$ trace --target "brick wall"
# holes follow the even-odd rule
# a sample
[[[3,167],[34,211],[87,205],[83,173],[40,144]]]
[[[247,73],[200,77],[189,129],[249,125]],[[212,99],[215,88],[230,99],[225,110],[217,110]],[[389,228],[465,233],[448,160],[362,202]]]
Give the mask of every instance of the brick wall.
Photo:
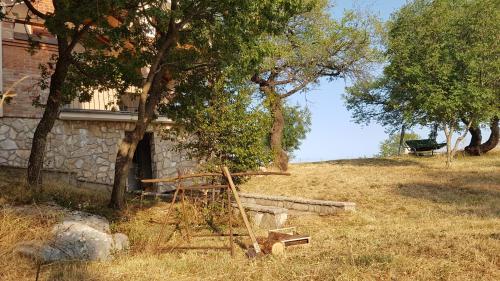
[[[10,39],[3,39],[2,43],[3,51],[3,86],[5,91],[18,80],[27,75],[29,77],[16,86],[14,90],[17,95],[8,104],[4,105],[4,116],[15,117],[40,117],[42,111],[40,108],[33,106],[33,100],[35,96],[42,95],[41,101],[43,102],[47,92],[42,92],[38,84],[40,77],[40,72],[39,65],[47,63],[52,55],[58,50],[53,46],[43,44],[40,50],[33,55],[28,54],[28,45],[25,41]]]
[[[40,108],[33,106],[34,97],[41,95],[40,101],[43,103],[47,93],[42,91],[38,85],[40,74],[39,65],[47,63],[52,55],[57,52],[57,46],[49,44],[40,44],[40,49],[33,56],[28,52],[29,46],[26,40],[15,39],[12,27],[12,23],[6,22],[2,22],[2,66],[3,74],[1,78],[3,79],[3,91],[5,91],[17,81],[27,75],[30,76],[15,87],[14,91],[17,95],[8,104],[4,105],[4,116],[15,117],[21,117],[40,118],[42,111]],[[51,0],[40,0],[33,3],[40,11],[44,12],[53,11]]]
[[[53,7],[52,2],[51,0],[37,0],[34,4],[35,7],[40,11],[44,13],[48,12],[52,12],[53,11]]]

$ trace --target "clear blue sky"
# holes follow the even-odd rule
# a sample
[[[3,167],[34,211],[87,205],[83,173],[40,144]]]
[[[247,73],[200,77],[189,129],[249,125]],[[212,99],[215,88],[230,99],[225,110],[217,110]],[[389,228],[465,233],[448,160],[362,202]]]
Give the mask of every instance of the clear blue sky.
[[[293,162],[305,162],[348,158],[369,157],[379,152],[379,143],[387,138],[383,127],[373,123],[368,126],[362,126],[352,122],[350,113],[345,108],[342,97],[344,93],[345,83],[342,79],[334,82],[321,81],[320,85],[306,94],[299,94],[290,98],[289,103],[307,105],[312,114],[312,129],[298,151],[295,152]],[[361,0],[357,1],[349,0],[343,1],[337,0],[331,12],[336,17],[340,17],[345,9],[352,9],[368,11],[377,15],[383,20],[387,20],[393,12],[406,3],[406,0]],[[426,136],[427,130],[416,130],[421,136]]]

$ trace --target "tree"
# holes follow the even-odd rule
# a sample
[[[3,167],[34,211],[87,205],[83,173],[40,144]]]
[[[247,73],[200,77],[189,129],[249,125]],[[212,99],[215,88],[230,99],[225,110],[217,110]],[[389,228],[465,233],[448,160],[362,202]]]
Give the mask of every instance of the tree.
[[[372,35],[369,20],[363,20],[354,13],[347,12],[341,20],[337,21],[332,19],[327,11],[327,1],[318,1],[310,11],[291,18],[286,33],[278,36],[265,36],[262,40],[262,47],[266,52],[266,57],[258,72],[252,77],[252,81],[257,84],[273,119],[270,135],[270,146],[274,156],[274,164],[281,170],[287,170],[288,162],[288,155],[282,146],[283,132],[285,125],[283,104],[286,98],[300,92],[305,92],[312,86],[317,83],[321,77],[327,77],[331,80],[342,77],[362,76],[374,58],[376,53],[372,46]]]
[[[403,121],[423,125],[438,123],[444,131],[447,141],[447,166],[449,166],[461,142],[472,124],[479,124],[498,115],[499,110],[498,71],[499,60],[497,42],[499,26],[496,1],[484,0],[476,1],[418,0],[409,3],[396,13],[389,24],[386,46],[386,53],[388,64],[384,69],[383,76],[359,95],[350,98],[354,108],[363,111],[365,106],[376,105],[383,118],[391,120],[391,114],[402,112]],[[458,131],[463,132],[452,145],[452,134]],[[460,128],[460,119],[466,120],[466,128]],[[378,91],[384,92],[383,96],[377,95]]]
[[[164,111],[176,124],[173,130],[168,131],[171,139],[180,144],[176,148],[187,152],[189,156],[202,162],[205,169],[219,171],[223,165],[234,171],[243,171],[254,170],[267,164],[271,161],[270,153],[265,141],[269,130],[270,122],[268,114],[261,106],[253,104],[252,91],[247,85],[230,85],[229,81],[220,80],[211,87],[205,87],[196,91],[197,95],[178,95],[165,107]]]
[[[138,10],[123,17],[123,23],[113,36],[124,38],[139,51],[130,54],[130,61],[144,62],[147,67],[147,76],[138,88],[137,93],[139,103],[138,112],[138,119],[133,130],[125,136],[121,143],[117,154],[110,206],[117,209],[123,208],[125,187],[124,182],[137,145],[151,121],[156,117],[158,104],[167,103],[176,95],[185,94],[192,95],[196,94],[190,89],[210,83],[208,75],[220,71],[229,65],[236,64],[249,67],[258,62],[259,57],[242,57],[243,50],[251,50],[255,44],[255,39],[264,33],[272,34],[281,31],[291,15],[303,10],[302,1],[297,0],[291,1],[275,1],[265,0],[241,2],[227,1],[182,1],[173,0],[170,5],[164,5],[164,1],[146,1]],[[148,38],[144,38],[143,34],[147,34]]]
[[[399,134],[395,134],[389,135],[389,138],[380,143],[380,150],[378,155],[376,156],[380,157],[384,157],[399,156],[400,154],[401,143],[402,141],[420,139],[420,135],[411,132],[409,133],[404,134],[403,138],[401,141],[401,135]]]
[[[389,34],[390,41],[388,50],[390,63],[385,73],[394,80],[408,88],[413,95],[410,101],[414,110],[418,109],[423,112],[423,119],[429,122],[438,122],[443,127],[447,141],[447,165],[449,166],[460,143],[473,123],[488,120],[498,112],[498,89],[498,56],[494,53],[498,29],[491,29],[491,25],[498,27],[497,14],[489,9],[496,7],[495,1],[484,0],[472,2],[468,1],[417,1],[403,8],[397,15]],[[468,120],[466,127],[452,147],[451,139],[453,132],[459,130],[460,117]]]
[[[35,130],[28,165],[27,175],[28,183],[31,188],[41,188],[41,174],[46,146],[47,136],[50,132],[69,93],[73,92],[70,87],[65,87],[65,81],[73,63],[76,46],[81,43],[85,36],[93,33],[98,29],[92,29],[97,23],[106,21],[103,15],[108,14],[115,9],[120,9],[120,1],[108,1],[100,4],[98,11],[96,7],[96,1],[72,1],[52,0],[53,11],[44,13],[37,9],[34,4],[36,0],[16,0],[14,4],[23,3],[28,8],[27,21],[29,22],[34,18],[40,18],[49,32],[56,36],[58,49],[57,54],[53,56],[49,62],[41,66],[42,71],[39,85],[42,90],[48,89],[48,95],[42,117]],[[34,43],[32,51],[37,51]]]

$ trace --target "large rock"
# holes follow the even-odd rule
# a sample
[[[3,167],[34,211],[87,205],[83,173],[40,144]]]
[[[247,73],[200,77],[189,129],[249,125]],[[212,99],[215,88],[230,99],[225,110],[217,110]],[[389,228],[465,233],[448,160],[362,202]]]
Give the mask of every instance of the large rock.
[[[82,212],[75,211],[70,213],[64,218],[62,222],[55,225],[52,231],[54,237],[47,243],[42,243],[34,241],[23,242],[16,246],[15,252],[33,259],[40,263],[49,263],[57,261],[80,260],[96,260],[100,261],[109,260],[114,252],[127,249],[129,245],[128,237],[123,233],[110,234],[109,222],[105,218]]]

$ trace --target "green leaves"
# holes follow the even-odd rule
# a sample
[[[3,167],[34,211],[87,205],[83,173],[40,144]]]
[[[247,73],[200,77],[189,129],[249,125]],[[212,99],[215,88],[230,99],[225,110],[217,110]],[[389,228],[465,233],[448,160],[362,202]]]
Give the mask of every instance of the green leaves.
[[[252,91],[245,86],[237,85],[231,88],[219,81],[218,85],[215,85],[202,96],[200,91],[196,97],[188,95],[177,97],[171,105],[165,108],[166,112],[180,125],[169,132],[169,136],[181,144],[177,148],[185,151],[192,156],[204,162],[207,169],[220,170],[220,165],[225,165],[236,171],[254,170],[269,163],[271,156],[270,152],[265,143],[270,124],[269,114],[260,107],[255,105],[252,99]]]
[[[499,66],[500,68],[498,40],[500,33],[499,2],[490,0],[461,1],[441,0],[416,0],[409,3],[394,15],[388,25],[388,32],[386,42],[388,64],[384,69],[384,76],[370,85],[362,81],[350,89],[347,99],[348,108],[354,110],[354,117],[371,116],[380,121],[391,121],[395,113],[400,113],[398,118],[409,124],[419,124],[426,125],[430,123],[453,124],[454,129],[461,118],[483,122],[500,113],[499,109],[500,99],[498,88]],[[389,105],[401,105],[395,107]]]

